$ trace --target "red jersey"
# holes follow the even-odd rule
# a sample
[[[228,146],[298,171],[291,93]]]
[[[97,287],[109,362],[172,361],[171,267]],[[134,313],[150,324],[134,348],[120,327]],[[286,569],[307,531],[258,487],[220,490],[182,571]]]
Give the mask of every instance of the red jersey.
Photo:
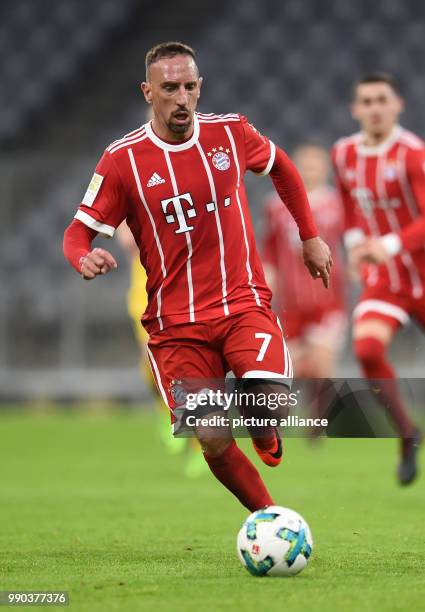
[[[365,236],[386,236],[396,239],[395,255],[386,265],[364,265],[364,280],[369,287],[378,286],[389,288],[392,293],[407,292],[415,298],[425,296],[425,143],[415,135],[399,126],[395,126],[389,138],[378,146],[369,148],[363,144],[363,135],[359,133],[338,141],[333,148],[333,159],[337,183],[344,205],[346,216],[345,242],[349,248],[362,241]]]
[[[114,142],[105,150],[75,217],[94,230],[110,237],[125,217],[140,250],[140,260],[147,273],[148,305],[142,320],[149,332],[160,330],[168,325],[198,321],[229,315],[251,307],[269,309],[271,294],[266,284],[256,245],[246,194],[242,179],[246,170],[267,175],[273,167],[276,150],[274,144],[255,130],[244,117],[236,114],[219,115],[196,113],[194,117],[194,131],[189,139],[177,145],[164,141],[155,134],[150,123]]]
[[[308,193],[308,197],[312,211],[320,236],[329,246],[332,252],[333,264],[329,289],[325,288],[320,280],[313,280],[303,262],[301,244],[295,222],[276,194],[271,194],[265,201],[265,218],[263,263],[270,265],[275,269],[276,288],[275,293],[279,311],[302,312],[309,312],[313,310],[344,309],[344,269],[341,251],[341,238],[344,217],[342,206],[335,190],[329,186],[324,186]]]

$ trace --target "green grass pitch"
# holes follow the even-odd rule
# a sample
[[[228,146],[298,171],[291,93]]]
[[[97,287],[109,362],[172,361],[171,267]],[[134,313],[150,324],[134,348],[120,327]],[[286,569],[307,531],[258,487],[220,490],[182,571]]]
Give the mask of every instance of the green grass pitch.
[[[310,445],[304,440],[291,439],[286,442],[286,455],[279,469],[259,467],[277,503],[298,510],[311,525],[315,543],[311,562],[303,573],[293,578],[254,578],[240,565],[235,552],[236,533],[248,512],[208,474],[194,481],[182,476],[183,458],[166,455],[157,439],[153,414],[129,411],[100,413],[83,411],[3,414],[0,418],[1,507],[0,590],[68,590],[71,598],[70,609],[85,611],[227,611],[376,611],[417,610],[425,608],[425,487],[422,479],[406,490],[398,488],[394,478],[396,440],[327,440],[319,445]],[[248,440],[241,441],[253,458]]]

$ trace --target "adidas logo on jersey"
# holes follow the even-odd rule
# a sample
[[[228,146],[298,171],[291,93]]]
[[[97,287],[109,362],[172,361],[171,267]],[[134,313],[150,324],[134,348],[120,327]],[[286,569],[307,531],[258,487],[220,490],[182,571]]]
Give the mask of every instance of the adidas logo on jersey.
[[[149,180],[147,184],[147,187],[152,187],[160,184],[165,183],[165,179],[161,178],[157,173],[154,173]]]

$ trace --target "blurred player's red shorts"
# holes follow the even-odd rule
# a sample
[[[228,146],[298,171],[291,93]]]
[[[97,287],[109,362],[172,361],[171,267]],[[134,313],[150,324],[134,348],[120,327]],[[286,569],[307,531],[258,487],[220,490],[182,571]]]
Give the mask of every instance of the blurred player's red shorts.
[[[211,320],[175,325],[150,335],[148,345],[148,353],[155,380],[165,402],[172,409],[182,403],[179,397],[179,381],[190,379],[223,379],[230,370],[236,378],[265,378],[278,379],[290,386],[293,374],[292,364],[278,319],[272,311],[258,308]]]
[[[347,317],[346,313],[343,309],[334,307],[321,308],[315,307],[314,309],[304,310],[291,310],[291,312],[285,312],[282,316],[285,338],[289,341],[301,340],[309,342],[311,344],[339,349],[344,341],[347,324]]]
[[[425,328],[425,295],[419,298],[414,298],[410,289],[401,290],[396,293],[390,291],[388,287],[378,286],[364,288],[360,296],[358,303],[353,312],[353,317],[354,321],[373,319],[379,319],[385,321],[395,329],[408,323],[411,316]]]

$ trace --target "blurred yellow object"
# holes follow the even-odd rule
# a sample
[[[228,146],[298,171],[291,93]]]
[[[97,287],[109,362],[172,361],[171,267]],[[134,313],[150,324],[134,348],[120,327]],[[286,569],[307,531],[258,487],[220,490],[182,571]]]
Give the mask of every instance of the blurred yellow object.
[[[147,277],[145,269],[142,266],[138,257],[134,257],[131,262],[130,285],[127,295],[127,305],[129,316],[133,321],[135,334],[139,344],[145,346],[148,340],[148,335],[141,323],[141,317],[147,305],[147,298],[146,285]]]

